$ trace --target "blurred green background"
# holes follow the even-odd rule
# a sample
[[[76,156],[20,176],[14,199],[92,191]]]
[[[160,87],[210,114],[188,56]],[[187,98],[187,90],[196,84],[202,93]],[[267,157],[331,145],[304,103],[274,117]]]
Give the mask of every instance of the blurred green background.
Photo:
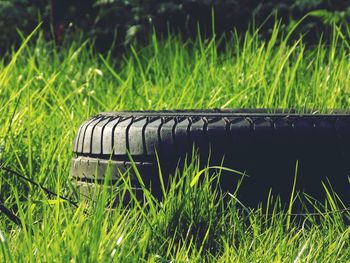
[[[272,0],[261,1],[257,0],[183,0],[167,1],[149,0],[143,1],[137,0],[12,0],[6,1],[0,0],[0,50],[4,53],[21,42],[21,37],[18,31],[27,34],[33,30],[39,22],[43,22],[42,26],[46,37],[50,38],[55,35],[58,42],[68,41],[77,37],[94,39],[97,49],[106,50],[113,44],[120,48],[134,41],[142,41],[149,36],[150,31],[155,30],[157,34],[165,36],[169,33],[180,33],[184,38],[195,37],[198,33],[198,28],[204,37],[211,37],[213,30],[214,21],[216,36],[231,35],[233,28],[239,33],[253,26],[262,26],[261,35],[268,35],[277,18],[282,24],[282,28],[291,27],[308,13],[307,17],[298,27],[297,34],[304,34],[309,43],[314,43],[318,41],[320,36],[329,34],[332,24],[347,24],[350,17],[350,1],[342,0],[286,0],[282,1]]]

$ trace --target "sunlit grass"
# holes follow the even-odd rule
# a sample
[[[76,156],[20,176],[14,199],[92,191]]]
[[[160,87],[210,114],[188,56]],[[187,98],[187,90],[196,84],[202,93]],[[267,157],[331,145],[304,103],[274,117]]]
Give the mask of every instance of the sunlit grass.
[[[179,36],[161,40],[152,35],[148,45],[131,47],[123,56],[94,53],[91,43],[72,43],[62,48],[55,47],[53,43],[45,41],[38,32],[26,40],[19,51],[0,61],[0,164],[34,180],[54,191],[74,199],[75,186],[68,180],[73,139],[81,122],[100,111],[195,108],[294,108],[300,112],[313,110],[348,109],[350,104],[350,75],[349,44],[341,34],[337,33],[326,47],[321,40],[319,46],[307,48],[301,39],[293,42],[283,37],[277,24],[268,41],[259,39],[258,34],[248,33],[242,37],[232,34],[232,38],[219,41],[210,40],[182,41]],[[202,175],[207,180],[200,185],[191,183],[199,171],[194,162],[177,176],[180,183],[171,185],[164,201],[160,203],[148,196],[145,204],[134,205],[130,210],[118,204],[114,210],[106,209],[107,196],[90,203],[80,202],[76,208],[54,196],[47,196],[43,190],[27,184],[8,171],[0,170],[0,201],[13,210],[22,221],[22,229],[0,214],[0,261],[25,262],[29,261],[100,262],[116,262],[137,261],[141,258],[152,262],[185,261],[191,260],[255,262],[288,261],[336,261],[345,262],[350,260],[350,229],[344,220],[349,212],[291,217],[290,213],[281,211],[278,203],[271,204],[268,213],[260,207],[251,212],[228,195],[224,203],[221,193],[210,187],[209,170]],[[329,212],[337,210],[330,197],[325,206],[319,208]],[[224,50],[217,51],[218,44],[224,46]]]

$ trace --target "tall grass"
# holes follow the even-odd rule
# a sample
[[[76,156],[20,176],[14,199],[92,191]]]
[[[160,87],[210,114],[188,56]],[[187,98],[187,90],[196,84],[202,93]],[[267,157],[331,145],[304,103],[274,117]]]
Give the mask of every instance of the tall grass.
[[[205,40],[185,41],[178,37],[159,39],[153,34],[147,45],[131,47],[123,56],[114,57],[111,53],[100,55],[95,52],[91,43],[71,43],[63,48],[55,47],[53,43],[45,41],[39,31],[24,41],[21,49],[0,62],[0,152],[1,164],[0,179],[0,200],[20,217],[22,228],[16,225],[0,214],[0,261],[20,262],[52,261],[77,262],[122,262],[143,260],[152,262],[187,261],[295,261],[336,261],[345,262],[350,260],[349,228],[345,220],[349,212],[335,213],[336,208],[330,196],[321,209],[331,212],[318,215],[310,214],[295,218],[280,209],[277,201],[269,205],[268,215],[259,207],[251,212],[229,195],[223,196],[220,190],[208,186],[216,178],[205,171],[203,184],[190,185],[199,170],[194,162],[178,175],[177,182],[169,188],[162,204],[148,196],[146,204],[135,203],[128,210],[119,203],[114,210],[106,209],[108,197],[106,191],[93,202],[79,202],[77,209],[65,201],[17,178],[11,170],[30,178],[56,192],[74,199],[75,187],[68,179],[73,139],[77,128],[82,121],[99,111],[192,108],[294,108],[301,112],[309,110],[347,109],[350,103],[350,76],[349,43],[336,27],[329,46],[321,43],[315,47],[306,47],[302,38],[292,43],[277,24],[268,40],[260,40],[258,32],[247,32],[242,38],[235,33],[223,40]]]

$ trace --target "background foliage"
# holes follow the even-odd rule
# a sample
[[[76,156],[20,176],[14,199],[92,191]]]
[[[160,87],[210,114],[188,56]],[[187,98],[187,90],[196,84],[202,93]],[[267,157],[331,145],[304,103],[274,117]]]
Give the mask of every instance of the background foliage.
[[[264,24],[262,34],[268,34],[273,26],[276,17],[282,21],[282,27],[291,26],[306,14],[311,14],[299,27],[299,33],[308,33],[308,40],[312,42],[321,34],[328,34],[331,23],[343,23],[350,19],[350,1],[336,0],[286,0],[282,1],[272,0],[261,1],[257,0],[182,0],[166,1],[149,0],[145,1],[137,0],[58,0],[59,5],[67,7],[62,16],[66,29],[65,35],[66,39],[77,34],[97,39],[97,46],[103,49],[108,48],[114,41],[119,45],[128,44],[136,39],[144,39],[154,27],[159,35],[168,33],[169,29],[173,32],[181,32],[184,37],[191,37],[197,35],[198,27],[204,37],[212,34],[212,11],[215,18],[215,30],[218,35],[227,34],[234,28],[241,32],[247,29],[254,19],[256,25]],[[21,41],[15,27],[26,34],[32,31],[39,21],[44,21],[44,26],[47,36],[51,36],[50,23],[51,12],[50,1],[40,0],[11,0],[5,1],[1,0],[0,5],[0,48],[5,51],[11,46]]]

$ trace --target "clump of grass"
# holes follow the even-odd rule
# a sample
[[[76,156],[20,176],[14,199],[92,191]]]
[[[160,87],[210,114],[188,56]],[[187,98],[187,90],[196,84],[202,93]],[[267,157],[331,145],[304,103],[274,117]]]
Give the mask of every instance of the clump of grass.
[[[257,32],[247,32],[242,38],[235,34],[225,40],[225,49],[218,53],[216,40],[184,41],[175,36],[159,40],[153,34],[148,45],[131,47],[123,56],[113,57],[112,52],[104,55],[96,54],[91,43],[73,43],[59,50],[50,42],[45,42],[39,31],[26,41],[20,51],[11,55],[9,61],[0,60],[0,152],[1,164],[61,194],[74,198],[75,186],[69,181],[69,172],[72,142],[77,128],[82,121],[99,111],[192,108],[294,108],[301,112],[309,110],[345,109],[349,107],[349,43],[337,29],[329,46],[321,41],[317,47],[307,48],[301,39],[291,44],[277,25],[268,40],[260,40]],[[214,177],[205,176],[202,184],[190,185],[199,168],[194,163],[178,174],[178,184],[172,184],[167,192],[165,200],[161,203],[149,197],[148,202],[126,209],[120,204],[113,210],[105,210],[107,197],[101,198],[95,203],[79,203],[77,209],[56,196],[48,196],[44,191],[19,180],[7,171],[0,171],[0,200],[20,218],[23,227],[16,226],[0,214],[0,255],[1,261],[102,261],[136,261],[141,258],[150,261],[265,261],[350,261],[349,229],[344,219],[349,213],[308,214],[303,216],[304,224],[294,219],[275,202],[269,209],[271,216],[265,216],[263,208],[242,212],[243,207],[232,198],[224,199],[220,190],[209,186]],[[325,207],[318,208],[331,212],[337,209],[330,195]]]

